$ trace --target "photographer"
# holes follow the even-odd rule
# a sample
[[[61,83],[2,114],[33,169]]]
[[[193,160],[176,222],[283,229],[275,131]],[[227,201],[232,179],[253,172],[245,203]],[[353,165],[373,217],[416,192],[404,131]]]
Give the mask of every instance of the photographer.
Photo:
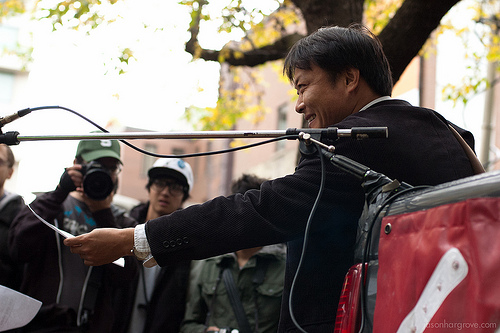
[[[46,332],[50,331],[79,332],[120,332],[118,325],[124,318],[116,318],[121,314],[117,308],[125,305],[123,301],[131,290],[128,282],[136,276],[138,269],[137,261],[131,257],[126,258],[124,268],[114,264],[110,264],[90,269],[84,265],[80,257],[71,253],[62,243],[63,238],[41,222],[28,207],[24,207],[13,222],[9,234],[10,253],[13,259],[21,263],[26,263],[26,268],[20,291],[43,302],[42,308],[32,322],[20,331],[25,332]],[[87,233],[96,228],[109,227],[117,228],[130,227],[136,224],[135,220],[124,216],[124,212],[111,204],[118,182],[118,175],[121,169],[120,146],[116,140],[88,140],[79,142],[73,166],[65,170],[56,189],[38,196],[29,206],[45,220],[63,230],[75,235]],[[114,304],[113,299],[120,299],[120,304]]]

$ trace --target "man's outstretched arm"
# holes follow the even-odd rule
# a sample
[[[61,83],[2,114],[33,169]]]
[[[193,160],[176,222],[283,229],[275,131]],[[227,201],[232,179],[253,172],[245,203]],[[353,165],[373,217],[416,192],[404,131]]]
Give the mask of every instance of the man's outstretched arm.
[[[122,257],[133,255],[131,251],[134,246],[134,228],[117,229],[113,228],[96,228],[90,232],[73,238],[68,238],[64,240],[64,244],[70,247],[71,252],[79,255],[84,261],[84,265],[97,266],[110,263]]]

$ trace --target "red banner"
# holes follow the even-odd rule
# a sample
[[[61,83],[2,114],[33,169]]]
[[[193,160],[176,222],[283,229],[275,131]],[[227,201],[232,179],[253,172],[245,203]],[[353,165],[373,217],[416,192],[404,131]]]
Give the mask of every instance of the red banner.
[[[405,214],[385,217],[382,221],[379,249],[379,268],[377,282],[377,296],[374,320],[374,332],[386,333],[391,332],[500,332],[500,198],[475,198],[426,210]]]

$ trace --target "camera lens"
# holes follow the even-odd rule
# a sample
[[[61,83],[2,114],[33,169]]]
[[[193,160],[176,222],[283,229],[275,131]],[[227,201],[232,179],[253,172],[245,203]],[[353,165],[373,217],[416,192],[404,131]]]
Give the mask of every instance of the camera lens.
[[[110,195],[113,190],[114,186],[112,179],[108,172],[106,170],[99,168],[90,168],[86,173],[83,180],[83,189],[86,195],[90,198],[94,200],[103,200]]]

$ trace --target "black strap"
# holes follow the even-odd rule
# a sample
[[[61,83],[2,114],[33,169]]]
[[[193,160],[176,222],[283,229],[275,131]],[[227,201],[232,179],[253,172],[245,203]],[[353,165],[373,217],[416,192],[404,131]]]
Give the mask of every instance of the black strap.
[[[102,283],[103,269],[105,269],[101,266],[90,267],[92,269],[86,288],[84,298],[82,306],[82,310],[80,316],[80,326],[86,329],[88,328],[90,324],[91,316],[93,315],[97,297],[99,289]]]
[[[222,275],[229,298],[238,323],[239,328],[239,332],[244,333],[252,333],[252,331],[244,310],[239,294],[238,290],[237,290],[231,270],[228,266],[223,271]]]
[[[226,263],[221,270],[226,289],[238,323],[240,333],[251,333],[252,331],[243,307],[231,270],[230,266]],[[254,289],[255,315],[255,332],[258,332],[258,295],[257,290],[258,286],[262,284],[265,278],[268,264],[268,261],[260,257],[256,257],[256,266],[252,281]]]

